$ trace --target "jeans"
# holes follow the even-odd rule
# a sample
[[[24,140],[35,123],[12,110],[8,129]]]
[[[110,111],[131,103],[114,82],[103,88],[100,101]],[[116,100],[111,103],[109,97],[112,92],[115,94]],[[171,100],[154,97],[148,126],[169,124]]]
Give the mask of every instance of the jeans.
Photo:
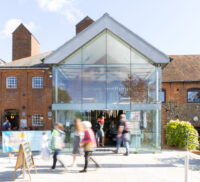
[[[123,142],[124,146],[126,149],[126,153],[129,153],[129,140],[126,140],[123,135],[121,137],[117,138],[116,152],[118,152],[121,145],[122,140]]]
[[[99,144],[103,145],[104,132],[103,129],[101,129],[97,131],[96,134],[96,140],[97,146]],[[98,143],[98,138],[100,138],[100,140]]]
[[[52,169],[55,169],[56,167],[57,159],[59,161],[62,167],[65,167],[64,163],[59,159],[58,158],[59,153],[60,155],[61,150],[59,149],[55,149],[53,156],[53,164]]]
[[[100,165],[94,160],[95,159],[91,157],[92,153],[92,151],[85,151],[85,156],[84,154],[85,160],[84,170],[87,170],[88,164],[89,159],[90,160],[94,162],[96,166],[96,167]]]

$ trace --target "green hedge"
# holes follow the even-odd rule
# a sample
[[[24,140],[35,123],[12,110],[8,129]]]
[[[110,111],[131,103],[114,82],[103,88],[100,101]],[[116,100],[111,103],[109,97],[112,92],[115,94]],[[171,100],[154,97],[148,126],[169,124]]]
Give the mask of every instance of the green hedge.
[[[188,132],[193,134],[196,135],[198,135],[198,133],[197,131],[191,123],[184,121],[174,120],[176,121],[171,120],[166,126],[165,128],[166,130],[166,134],[167,144],[170,146],[175,146],[181,148],[186,148],[187,146],[187,134]],[[189,135],[189,141],[200,144],[199,143],[198,138],[193,136],[193,135]],[[189,149],[195,150],[197,146],[194,144],[189,143]]]

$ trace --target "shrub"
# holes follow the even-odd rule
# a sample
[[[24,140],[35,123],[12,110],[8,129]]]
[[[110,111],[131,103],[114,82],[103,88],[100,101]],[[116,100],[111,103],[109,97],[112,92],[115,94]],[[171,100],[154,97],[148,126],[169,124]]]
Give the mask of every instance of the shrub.
[[[176,121],[171,120],[166,126],[165,128],[166,130],[166,134],[167,144],[170,146],[174,146],[182,148],[186,148],[187,146],[187,135],[188,131],[190,133],[198,136],[198,133],[192,124],[188,122],[184,121],[174,120]],[[189,141],[199,144],[198,139],[198,138],[192,135],[189,135]],[[188,148],[193,150],[196,149],[197,145],[190,143],[188,144]]]

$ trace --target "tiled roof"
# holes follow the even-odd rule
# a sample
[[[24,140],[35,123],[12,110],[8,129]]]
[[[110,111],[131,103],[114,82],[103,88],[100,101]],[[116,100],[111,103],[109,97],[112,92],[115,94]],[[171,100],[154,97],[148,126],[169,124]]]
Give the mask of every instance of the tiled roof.
[[[45,67],[47,66],[43,64],[42,60],[52,52],[53,51],[47,51],[49,52],[42,53],[38,55],[24,58],[20,59],[10,62],[8,62],[2,65],[0,65],[0,68],[8,68],[6,67],[10,68],[23,67],[31,67],[35,68],[40,67]]]
[[[173,82],[196,81],[200,81],[200,55],[172,55],[168,57],[171,57],[173,60],[163,69],[162,76],[162,82]]]

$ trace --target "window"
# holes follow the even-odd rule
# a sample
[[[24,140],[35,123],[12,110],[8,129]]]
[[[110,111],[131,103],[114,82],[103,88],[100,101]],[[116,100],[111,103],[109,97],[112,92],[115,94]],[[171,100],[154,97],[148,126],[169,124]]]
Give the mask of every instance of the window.
[[[17,88],[17,78],[15,77],[7,77],[6,80],[6,88]]]
[[[166,102],[166,90],[162,90],[161,93],[161,102],[164,103]]]
[[[43,88],[43,77],[32,77],[32,88]]]
[[[43,115],[41,114],[36,114],[32,115],[32,126],[43,126],[44,125],[43,122]]]
[[[187,92],[187,102],[190,103],[200,103],[200,89],[196,88],[198,89],[189,89]]]

